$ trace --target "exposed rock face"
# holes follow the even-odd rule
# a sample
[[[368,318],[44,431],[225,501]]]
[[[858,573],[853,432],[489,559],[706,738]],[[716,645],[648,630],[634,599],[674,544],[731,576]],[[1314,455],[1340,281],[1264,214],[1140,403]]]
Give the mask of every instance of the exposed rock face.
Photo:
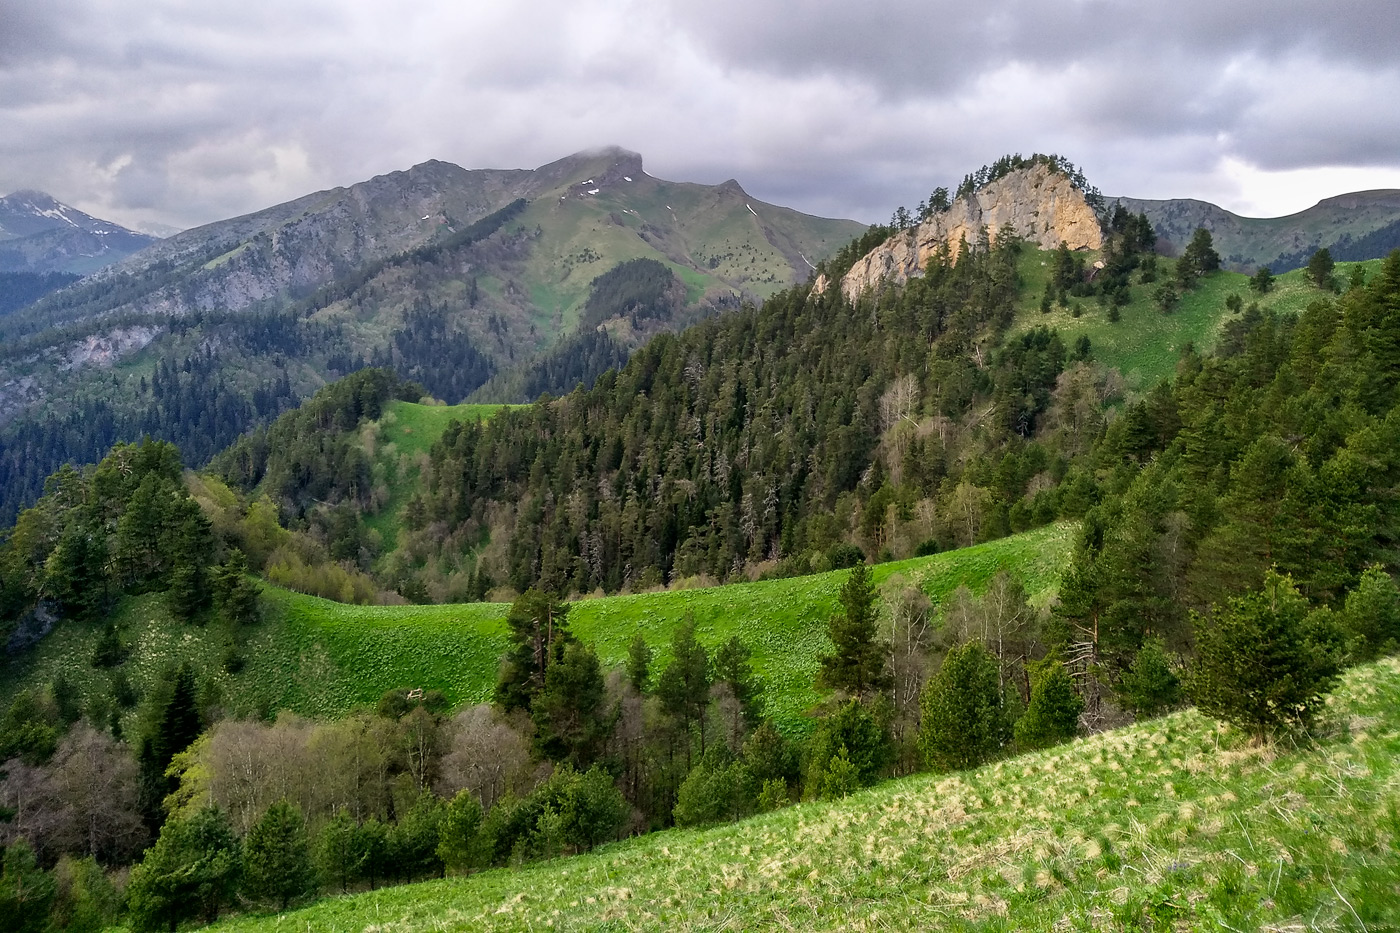
[[[1063,240],[1073,249],[1099,249],[1102,245],[1102,233],[1098,217],[1081,192],[1072,185],[1068,177],[1051,171],[1047,165],[1037,165],[1010,173],[973,194],[955,201],[948,211],[936,215],[923,224],[897,234],[859,260],[842,280],[842,292],[851,300],[883,281],[898,284],[921,274],[929,258],[946,242],[955,256],[963,239],[975,245],[984,226],[994,235],[1004,225],[1009,223],[1018,235],[1044,249],[1056,249]]]

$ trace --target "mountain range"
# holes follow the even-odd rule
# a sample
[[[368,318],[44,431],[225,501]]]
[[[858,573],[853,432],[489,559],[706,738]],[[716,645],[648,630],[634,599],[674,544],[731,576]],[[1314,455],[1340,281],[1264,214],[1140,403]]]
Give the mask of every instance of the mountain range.
[[[1238,271],[1251,271],[1266,264],[1276,273],[1306,265],[1308,258],[1320,248],[1327,247],[1336,261],[1358,261],[1382,257],[1400,245],[1400,189],[1382,189],[1345,194],[1328,198],[1302,212],[1275,218],[1246,218],[1207,202],[1192,199],[1152,200],[1121,198],[1111,199],[1134,213],[1144,213],[1155,227],[1160,241],[1176,253],[1185,247],[1198,227],[1209,230],[1225,265]]]

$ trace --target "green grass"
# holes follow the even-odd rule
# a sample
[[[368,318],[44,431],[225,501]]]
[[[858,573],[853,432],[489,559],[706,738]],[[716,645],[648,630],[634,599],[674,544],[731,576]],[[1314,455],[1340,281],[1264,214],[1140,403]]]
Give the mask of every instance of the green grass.
[[[660,832],[604,847],[591,854],[458,878],[327,899],[290,914],[235,917],[215,927],[231,933],[311,929],[320,931],[711,930],[1343,930],[1394,930],[1400,922],[1400,661],[1390,659],[1349,673],[1327,707],[1322,737],[1314,746],[1258,745],[1192,710],[956,775],[922,775],[894,781],[834,803],[807,803],[711,830]]]
[[[1248,287],[1248,276],[1223,270],[1201,279],[1193,289],[1184,293],[1171,314],[1164,314],[1150,297],[1155,285],[1132,285],[1132,302],[1121,310],[1121,320],[1111,323],[1106,309],[1099,306],[1096,298],[1069,298],[1071,308],[1054,307],[1048,315],[1039,311],[1041,295],[1053,264],[1053,252],[1025,250],[1018,266],[1022,279],[1021,305],[1013,331],[1023,331],[1042,325],[1056,328],[1068,347],[1084,334],[1090,338],[1094,360],[1120,371],[1130,392],[1147,390],[1163,379],[1171,379],[1183,348],[1190,342],[1203,354],[1213,349],[1225,323],[1233,317],[1224,304],[1228,294],[1239,294],[1246,306],[1256,300],[1263,309],[1294,315],[1328,294],[1314,286],[1301,269],[1276,276],[1274,289],[1260,297]],[[1338,280],[1345,283],[1353,263],[1338,263],[1336,273]],[[1361,262],[1370,277],[1378,270],[1383,260]],[[1170,275],[1170,260],[1159,261],[1159,278]],[[1075,318],[1071,310],[1076,302],[1082,307],[1081,317]]]
[[[442,690],[453,705],[490,699],[500,657],[507,647],[504,604],[383,607],[356,607],[267,587],[267,618],[244,632],[246,665],[237,675],[226,672],[222,663],[236,636],[221,625],[187,626],[172,620],[160,596],[126,599],[115,618],[134,649],[127,676],[145,694],[169,666],[189,661],[219,696],[228,714],[239,716],[284,709],[310,716],[341,716],[357,705],[376,702],[385,690],[409,686]],[[797,733],[806,728],[805,712],[821,698],[812,687],[819,655],[830,648],[825,633],[845,571],[803,577],[710,588],[577,601],[571,611],[572,629],[579,638],[594,643],[607,666],[622,666],[632,636],[639,631],[657,648],[665,649],[674,628],[691,612],[702,643],[712,647],[736,634],[753,648],[755,669],[767,682],[770,711],[783,728]],[[877,584],[897,574],[940,600],[961,584],[979,590],[999,570],[1005,568],[1039,599],[1050,598],[1069,554],[1073,525],[1060,524],[967,549],[875,567]],[[0,701],[22,687],[48,685],[62,674],[83,703],[108,689],[108,674],[88,664],[101,626],[64,622],[35,648],[0,667]]]

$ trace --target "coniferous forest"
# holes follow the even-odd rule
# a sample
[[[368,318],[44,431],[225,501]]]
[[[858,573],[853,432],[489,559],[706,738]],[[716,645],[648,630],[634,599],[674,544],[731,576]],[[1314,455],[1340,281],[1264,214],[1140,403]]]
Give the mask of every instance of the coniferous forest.
[[[492,376],[491,365],[429,305],[414,309],[388,349],[265,427],[232,437],[291,404],[285,379],[227,411],[197,356],[157,367],[146,412],[133,422],[85,409],[67,427],[107,451],[95,466],[54,471],[0,544],[0,630],[13,668],[54,627],[86,623],[101,632],[88,663],[109,679],[110,691],[79,708],[64,683],[16,690],[0,720],[0,836],[6,844],[0,903],[19,929],[96,928],[121,916],[137,931],[214,921],[227,908],[281,910],[312,897],[582,852],[631,833],[722,822],[808,800],[838,798],[894,775],[963,769],[1190,704],[1256,735],[1304,737],[1342,669],[1393,652],[1399,643],[1400,252],[1293,316],[1239,307],[1210,354],[1183,347],[1172,378],[1128,396],[1085,339],[1068,346],[1050,327],[1013,329],[1025,245],[1007,230],[935,256],[919,278],[848,301],[832,283],[890,232],[878,227],[817,269],[812,281],[648,342],[623,362],[600,334],[552,363],[568,377],[612,365],[589,386],[447,429],[426,454],[393,552],[379,554],[366,520],[385,507],[361,433],[392,401],[466,392]],[[130,683],[131,645],[113,620],[124,601],[159,594],[175,631],[219,633],[227,672],[238,671],[264,618],[266,580],[350,602],[463,601],[508,595],[507,650],[490,703],[452,709],[437,690],[396,689],[339,721],[310,721],[275,709],[233,718],[200,670],[174,666],[143,696]],[[712,644],[689,622],[663,646],[635,637],[624,666],[610,670],[570,626],[571,598],[806,574],[846,570],[815,681],[825,698],[800,730],[778,728],[742,638]],[[1053,605],[1037,608],[1008,574],[933,607],[919,590],[877,590],[869,565],[973,545],[1062,520],[1075,522],[1075,547]],[[1150,224],[1119,209],[1109,220],[1101,274],[1090,275],[1067,249],[1057,256],[1044,303],[1098,295],[1105,310],[1159,288]],[[603,281],[594,294],[642,318],[677,298],[678,283],[656,262]],[[1183,253],[1168,284],[1179,296],[1220,266],[1205,233]],[[125,442],[181,424],[189,440]]]

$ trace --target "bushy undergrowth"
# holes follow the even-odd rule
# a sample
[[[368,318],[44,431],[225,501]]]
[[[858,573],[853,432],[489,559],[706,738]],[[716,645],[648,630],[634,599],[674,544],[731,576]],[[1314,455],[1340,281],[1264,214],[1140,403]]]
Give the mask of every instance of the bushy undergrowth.
[[[220,930],[459,930],[976,929],[981,930],[1392,929],[1400,918],[1400,663],[1394,658],[1350,671],[1325,706],[1315,745],[1264,745],[1190,711],[951,776],[922,775],[889,783],[833,803],[803,804],[712,830],[661,833],[605,847],[592,855],[325,901],[286,917],[250,916],[223,923]]]

